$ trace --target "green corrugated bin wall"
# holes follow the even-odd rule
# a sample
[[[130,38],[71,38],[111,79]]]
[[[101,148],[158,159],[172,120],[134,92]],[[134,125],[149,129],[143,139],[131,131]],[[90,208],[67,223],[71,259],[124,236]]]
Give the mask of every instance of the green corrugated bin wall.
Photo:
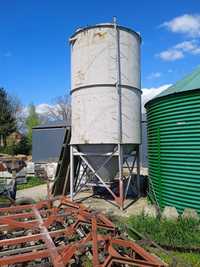
[[[145,106],[147,111],[148,133],[148,150],[149,176],[152,182],[156,197],[162,210],[166,206],[172,206],[176,207],[179,213],[183,212],[184,208],[193,208],[200,214],[200,89],[190,89],[194,87],[194,81],[191,85],[191,75],[177,84],[183,84],[188,83],[188,89],[178,90],[176,84],[171,89],[167,89],[166,94],[162,93],[156,98],[148,102]],[[199,75],[192,75],[200,80],[200,68]]]

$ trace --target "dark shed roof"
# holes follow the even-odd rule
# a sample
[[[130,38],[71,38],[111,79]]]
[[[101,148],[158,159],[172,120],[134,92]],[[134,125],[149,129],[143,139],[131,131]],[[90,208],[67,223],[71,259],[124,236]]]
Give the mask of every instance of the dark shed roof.
[[[59,120],[57,121],[49,121],[49,122],[45,124],[41,124],[34,127],[33,128],[33,129],[37,129],[52,128],[62,128],[69,127],[71,126],[64,121],[59,121]]]

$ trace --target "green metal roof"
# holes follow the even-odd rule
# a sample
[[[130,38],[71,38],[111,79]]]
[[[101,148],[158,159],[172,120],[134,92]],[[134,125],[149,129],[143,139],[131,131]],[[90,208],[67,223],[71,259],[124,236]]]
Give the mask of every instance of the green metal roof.
[[[198,66],[192,73],[186,76],[182,79],[176,82],[176,83],[160,93],[146,103],[145,106],[146,107],[157,99],[161,97],[162,97],[188,91],[198,89],[200,89],[200,66]]]
[[[165,96],[171,94],[187,91],[193,90],[196,89],[200,89],[200,66],[198,66],[193,72],[177,82],[173,85],[168,88],[156,96],[156,98]]]

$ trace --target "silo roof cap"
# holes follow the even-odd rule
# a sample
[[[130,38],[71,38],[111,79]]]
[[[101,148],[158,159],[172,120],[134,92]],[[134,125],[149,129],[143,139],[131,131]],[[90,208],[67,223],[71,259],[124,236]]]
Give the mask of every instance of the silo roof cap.
[[[74,34],[70,37],[70,40],[72,40],[75,36],[81,32],[83,32],[90,29],[106,27],[108,28],[112,28],[114,24],[112,23],[100,23],[95,25],[83,27],[77,29]],[[117,27],[122,30],[129,32],[137,36],[140,41],[141,43],[142,41],[142,39],[140,33],[133,30],[133,29],[117,24]]]
[[[170,95],[187,91],[198,89],[200,89],[200,66],[198,66],[193,72],[186,76],[182,79],[176,82],[176,83],[160,93],[161,94],[156,95],[156,97],[147,102],[145,106],[149,104],[152,101],[158,98]]]

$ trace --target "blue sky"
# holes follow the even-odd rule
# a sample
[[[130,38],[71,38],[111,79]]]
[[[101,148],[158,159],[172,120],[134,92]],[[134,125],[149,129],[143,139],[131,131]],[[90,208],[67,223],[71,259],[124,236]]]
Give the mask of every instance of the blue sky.
[[[140,32],[143,40],[142,49],[142,88],[158,88],[164,85],[173,83],[198,65],[200,60],[200,3],[196,0],[184,1],[176,0],[160,1],[152,0],[128,1],[114,0],[107,1],[87,0],[77,1],[57,0],[0,0],[0,85],[6,88],[10,93],[19,97],[24,105],[33,102],[38,105],[44,103],[51,103],[52,99],[65,93],[70,87],[70,50],[68,42],[69,37],[78,27],[105,22],[111,22],[113,16],[117,16],[118,22],[123,25]]]

